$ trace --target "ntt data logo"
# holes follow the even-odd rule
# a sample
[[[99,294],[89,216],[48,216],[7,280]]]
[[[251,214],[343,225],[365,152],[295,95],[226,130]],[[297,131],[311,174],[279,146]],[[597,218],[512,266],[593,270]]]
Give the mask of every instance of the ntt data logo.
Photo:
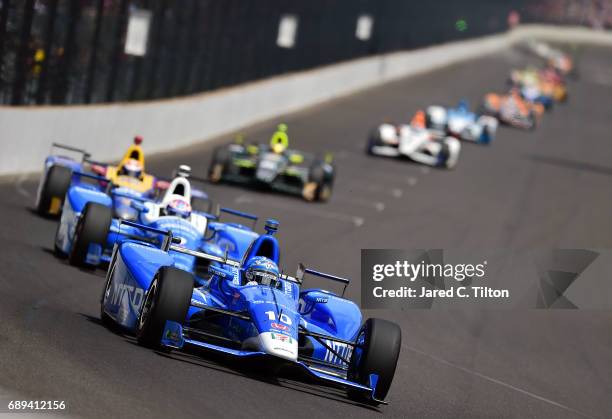
[[[361,284],[362,309],[450,308],[481,308],[500,309],[561,308],[565,309],[588,308],[611,309],[612,303],[605,295],[610,295],[612,288],[610,281],[604,280],[612,270],[612,249],[496,249],[476,250],[454,249],[421,249],[409,250],[387,249],[362,249]]]

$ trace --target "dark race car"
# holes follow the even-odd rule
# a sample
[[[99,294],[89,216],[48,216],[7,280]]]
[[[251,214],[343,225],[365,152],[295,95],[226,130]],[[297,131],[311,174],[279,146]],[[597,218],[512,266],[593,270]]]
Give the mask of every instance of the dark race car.
[[[245,145],[240,141],[224,146],[218,147],[214,152],[208,175],[210,181],[217,183],[222,181],[249,185],[255,187],[264,187],[291,194],[299,194],[309,201],[327,201],[331,196],[335,174],[335,169],[332,163],[331,154],[322,157],[288,148],[288,139],[285,125],[281,124],[271,140],[270,144],[257,144]]]

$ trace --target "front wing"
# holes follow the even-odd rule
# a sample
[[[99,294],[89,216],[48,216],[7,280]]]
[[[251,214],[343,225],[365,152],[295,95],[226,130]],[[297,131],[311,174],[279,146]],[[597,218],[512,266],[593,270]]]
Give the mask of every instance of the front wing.
[[[168,321],[167,320],[161,343],[164,347],[181,350],[185,345],[189,345],[210,350],[232,356],[244,358],[269,357],[272,355],[259,351],[250,351],[234,349],[186,337],[182,325],[176,322]],[[370,374],[369,381],[369,385],[363,385],[330,373],[307,364],[302,361],[298,360],[291,363],[301,368],[313,378],[317,379],[329,384],[338,385],[365,393],[372,400],[378,403],[387,404],[385,401],[377,400],[374,396],[378,379],[378,375],[374,374]]]

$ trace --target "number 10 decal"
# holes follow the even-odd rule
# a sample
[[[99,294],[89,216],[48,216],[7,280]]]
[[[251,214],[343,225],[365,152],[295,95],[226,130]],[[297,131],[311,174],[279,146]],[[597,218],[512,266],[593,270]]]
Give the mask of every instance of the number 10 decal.
[[[281,312],[279,319],[281,322],[286,324],[287,325],[291,325],[292,323],[291,319],[285,314]],[[264,313],[267,314],[270,321],[274,321],[276,320],[276,316],[274,311],[268,311]]]

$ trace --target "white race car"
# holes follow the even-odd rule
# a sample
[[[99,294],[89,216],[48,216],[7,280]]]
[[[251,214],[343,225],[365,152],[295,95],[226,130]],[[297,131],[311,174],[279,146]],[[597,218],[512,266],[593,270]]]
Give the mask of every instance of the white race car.
[[[367,148],[368,154],[391,157],[404,157],[419,163],[437,167],[452,168],[457,164],[461,147],[460,141],[455,138],[441,136],[430,130],[410,125],[396,125],[388,123],[382,123],[371,135],[368,141]]]

